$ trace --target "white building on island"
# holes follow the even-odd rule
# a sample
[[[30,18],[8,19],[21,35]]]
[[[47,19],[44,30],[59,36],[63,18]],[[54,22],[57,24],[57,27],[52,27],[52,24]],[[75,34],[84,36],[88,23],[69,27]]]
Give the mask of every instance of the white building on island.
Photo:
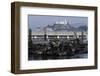
[[[62,39],[75,39],[76,38],[88,40],[87,39],[88,34],[87,31],[84,30],[84,31],[71,26],[68,22],[67,20],[66,22],[66,18],[64,21],[56,22],[55,23],[53,26],[47,26],[43,28],[45,29],[41,30],[32,32],[32,39],[44,39],[45,38],[46,40],[55,39],[53,38]]]

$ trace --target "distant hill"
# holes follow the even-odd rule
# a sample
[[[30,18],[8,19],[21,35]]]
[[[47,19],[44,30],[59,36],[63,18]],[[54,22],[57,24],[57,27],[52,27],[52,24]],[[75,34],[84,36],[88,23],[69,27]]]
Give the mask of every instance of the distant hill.
[[[68,24],[56,24],[45,26],[48,28],[52,29],[54,31],[87,31],[88,29],[89,28],[85,25],[81,25],[83,24],[78,25],[78,27],[73,27],[77,25],[75,23],[74,26],[71,26],[68,22]]]
[[[88,29],[89,28],[85,25],[83,26],[79,26],[78,29],[83,31],[87,31]]]

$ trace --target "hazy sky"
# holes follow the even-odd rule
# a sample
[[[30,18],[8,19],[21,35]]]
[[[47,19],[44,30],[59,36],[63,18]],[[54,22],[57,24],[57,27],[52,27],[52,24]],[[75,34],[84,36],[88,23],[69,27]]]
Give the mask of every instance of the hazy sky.
[[[82,17],[68,16],[50,16],[36,15],[30,15],[28,16],[28,20],[29,28],[32,28],[30,29],[35,30],[39,27],[48,26],[46,25],[51,25],[52,26],[55,22],[64,21],[65,21],[65,18],[69,23],[70,25],[76,27],[86,25],[87,27],[88,21],[88,17]]]

